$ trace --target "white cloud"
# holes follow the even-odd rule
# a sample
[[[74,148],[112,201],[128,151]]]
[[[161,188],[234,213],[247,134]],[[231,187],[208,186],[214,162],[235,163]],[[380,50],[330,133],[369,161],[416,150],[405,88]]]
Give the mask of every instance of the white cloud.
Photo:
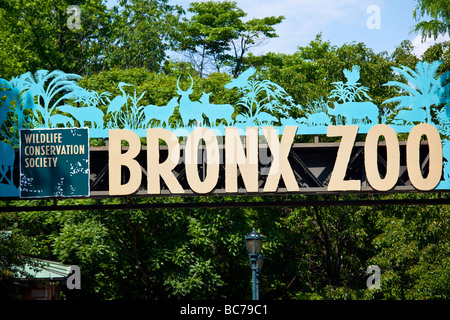
[[[450,40],[450,37],[448,33],[444,35],[439,35],[435,41],[434,38],[428,38],[426,41],[422,42],[422,37],[421,35],[417,35],[412,41],[414,48],[413,52],[416,56],[420,58],[427,49],[433,45],[439,43]]]

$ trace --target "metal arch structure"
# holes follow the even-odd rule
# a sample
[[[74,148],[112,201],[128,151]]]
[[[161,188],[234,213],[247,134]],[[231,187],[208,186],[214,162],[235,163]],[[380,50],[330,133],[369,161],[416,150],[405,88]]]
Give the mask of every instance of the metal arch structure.
[[[366,195],[427,192],[440,194],[450,189],[450,70],[438,76],[439,61],[430,63],[419,61],[415,69],[391,67],[394,71],[410,79],[408,83],[389,81],[383,85],[400,88],[407,93],[385,99],[379,106],[368,96],[369,88],[360,84],[360,66],[342,70],[347,81],[334,82],[327,98],[311,101],[308,108],[301,107],[280,85],[256,76],[256,69],[252,67],[223,86],[223,90],[237,90],[241,95],[235,105],[209,102],[209,93],[204,92],[198,102],[190,99],[194,82],[192,78],[188,89],[177,80],[177,94],[165,105],[143,105],[145,91],[139,96],[123,90],[123,86],[134,86],[121,82],[117,85],[122,95],[113,97],[111,93],[87,90],[76,83],[80,76],[59,71],[38,70],[33,74],[28,72],[8,80],[0,78],[0,200],[15,200],[33,198],[53,201],[53,206],[20,208],[23,210],[83,210],[87,208],[153,208],[261,206],[348,205],[382,205],[396,200],[380,201],[270,201],[268,196],[357,194]],[[180,144],[176,148],[180,161],[170,158],[171,173],[165,169],[149,171],[148,164],[158,167],[157,157],[163,158],[176,154],[164,147],[158,148],[158,140],[169,136],[175,141],[187,136],[189,145],[199,142],[195,135],[205,129],[215,135],[227,137],[227,128],[235,129],[229,136],[233,142],[234,131],[245,131],[253,151],[258,148],[259,163],[251,162],[251,180],[243,171],[242,178],[225,169],[225,148],[216,142],[204,145],[194,150]],[[262,196],[263,202],[227,203],[221,200],[179,204],[159,203],[146,204],[137,200],[110,206],[57,206],[60,198],[98,199],[114,197],[130,198],[151,197],[220,197],[225,196]],[[66,149],[79,143],[72,138],[87,128],[89,133],[81,146],[84,152],[36,152],[27,154],[26,147]],[[55,146],[53,141],[42,141],[40,130],[70,131],[72,136]],[[342,137],[342,143],[324,143],[315,138],[315,143],[291,143],[296,135]],[[176,188],[166,186],[162,178],[156,192],[152,190],[162,172],[177,181]],[[89,147],[89,138],[109,139],[110,147]],[[121,147],[121,140],[128,140],[132,156],[121,157],[120,152],[127,153],[127,147]],[[147,156],[147,147],[140,145],[140,139],[145,137],[149,140],[151,160]],[[210,149],[209,155],[220,153],[220,161],[205,159]],[[368,142],[355,142],[358,134],[367,135]],[[409,134],[408,141],[398,142],[397,134]],[[416,204],[430,204],[429,200],[407,201]],[[446,204],[447,200],[438,197],[431,202]],[[47,159],[51,159],[54,171],[47,170]],[[213,180],[208,178],[208,168],[214,168]],[[384,107],[386,103],[397,105],[392,110]],[[377,143],[380,136],[385,136],[385,143]],[[3,212],[16,209],[3,205]],[[275,168],[276,161],[283,161],[282,167]],[[259,144],[263,135],[268,144]],[[233,188],[224,182],[233,179]],[[233,165],[238,165],[238,160],[231,156]],[[277,145],[278,135],[286,134]],[[345,148],[345,160],[339,155]],[[243,180],[250,181],[248,191]],[[197,165],[187,162],[200,160]],[[27,171],[27,162],[30,168],[40,168]],[[276,175],[267,175],[280,169]],[[254,128],[259,127],[256,138]],[[129,133],[116,135],[117,131]]]
[[[299,192],[287,191],[283,183],[283,179],[280,180],[276,193],[267,193],[262,190],[267,177],[268,169],[270,165],[270,151],[267,145],[263,144],[259,145],[260,154],[267,155],[259,158],[259,186],[260,190],[256,193],[249,193],[245,188],[242,179],[238,178],[238,193],[225,193],[224,170],[223,157],[220,166],[219,179],[215,188],[208,196],[238,195],[256,195],[261,196],[287,194],[321,195],[330,194],[342,194],[342,192],[328,191],[327,186],[334,167],[340,143],[293,143],[288,159],[299,186]],[[90,194],[92,198],[109,196],[108,191],[108,149],[104,147],[91,147],[90,154],[91,160],[91,187]],[[373,194],[380,193],[371,187],[366,178],[364,166],[364,142],[356,142],[353,148],[346,175],[346,180],[360,180],[362,185],[360,193]],[[419,192],[413,186],[408,176],[406,165],[406,142],[400,142],[400,172],[398,181],[395,187],[388,192],[395,193],[404,193]],[[198,196],[187,184],[184,168],[181,164],[175,168],[174,173],[186,193],[173,195],[161,181],[162,188],[160,196]],[[144,196],[148,197],[146,184],[147,178],[146,156],[147,148],[143,146],[140,153],[136,159],[140,163],[143,177],[139,190],[131,196],[136,197]],[[385,174],[387,159],[385,144],[381,143],[378,148],[378,164],[381,176]],[[423,177],[428,175],[428,144],[424,140],[421,144],[421,165]],[[199,176],[204,178],[206,174],[206,163],[203,150],[200,146],[199,151],[203,160],[198,166]],[[128,171],[123,167],[122,172],[122,183],[128,181]],[[166,148],[161,147],[160,151],[164,158]],[[181,152],[183,157],[184,148],[182,147]],[[122,147],[124,151],[128,147]]]
[[[175,168],[174,172],[186,193],[182,195],[172,195],[163,182],[160,196],[154,196],[147,194],[146,180],[147,170],[146,164],[147,148],[143,146],[136,160],[140,163],[142,172],[142,183],[138,191],[131,195],[125,195],[123,203],[106,205],[97,204],[58,205],[58,198],[51,198],[47,205],[20,207],[19,211],[54,211],[77,210],[156,209],[217,208],[254,207],[296,207],[319,206],[373,206],[396,205],[450,205],[450,199],[440,197],[433,199],[390,199],[386,200],[376,199],[376,195],[381,193],[372,188],[366,179],[364,164],[364,142],[356,142],[353,148],[345,180],[361,180],[361,192],[347,192],[347,193],[367,195],[367,199],[353,200],[317,200],[295,201],[287,199],[289,195],[341,195],[346,192],[335,192],[326,190],[335,164],[336,157],[340,143],[319,143],[316,138],[316,143],[293,143],[288,159],[298,184],[300,188],[298,192],[288,192],[284,186],[281,178],[276,193],[262,192],[270,163],[270,152],[267,145],[259,144],[260,153],[268,156],[259,158],[259,180],[260,192],[254,194],[247,192],[241,178],[238,178],[238,193],[226,193],[224,186],[224,165],[219,166],[221,173],[215,189],[205,197],[205,201],[193,202],[170,203],[157,201],[149,203],[142,203],[138,201],[130,201],[126,199],[148,197],[189,197],[200,196],[191,190],[186,180],[184,168],[181,164]],[[109,194],[109,182],[108,147],[90,147],[90,199],[113,198]],[[388,193],[418,193],[409,179],[406,166],[406,142],[400,141],[399,145],[400,149],[400,174],[396,185]],[[224,196],[224,195],[241,197],[257,195],[264,200],[255,202],[249,201],[208,201],[208,198]],[[429,155],[427,141],[422,141],[421,146],[420,159],[422,174],[427,176]],[[387,157],[385,144],[380,143],[378,149],[378,164],[381,176],[386,169]],[[204,177],[206,173],[206,161],[202,155],[203,162],[198,165],[199,176]],[[122,170],[122,182],[128,181],[129,175],[125,166]],[[5,206],[0,209],[5,212],[19,210],[14,206]],[[163,158],[168,149],[161,145],[160,151]],[[269,196],[277,196],[284,199],[275,201]],[[439,193],[445,190],[433,190],[429,192]],[[5,200],[21,200],[18,198],[5,198]],[[203,154],[204,150],[200,147],[199,152]],[[122,147],[124,153],[128,147]],[[15,181],[20,178],[15,174]],[[15,166],[19,166],[17,159]],[[20,170],[13,170],[16,174]],[[185,152],[182,146],[181,153]]]

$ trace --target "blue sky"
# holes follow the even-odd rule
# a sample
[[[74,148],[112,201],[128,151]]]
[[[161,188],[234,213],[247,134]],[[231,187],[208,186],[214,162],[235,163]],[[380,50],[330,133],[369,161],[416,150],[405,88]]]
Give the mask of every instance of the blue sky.
[[[340,46],[345,43],[358,42],[363,42],[376,52],[387,51],[391,53],[403,40],[410,39],[415,46],[418,57],[435,41],[421,42],[420,36],[411,32],[413,26],[416,22],[413,17],[413,10],[416,3],[415,0],[236,0],[238,6],[248,14],[247,19],[282,15],[286,17],[282,23],[276,26],[276,30],[279,37],[271,40],[264,46],[253,50],[253,54],[261,54],[271,52],[291,54],[300,46],[306,46],[321,31],[324,40],[328,40],[334,45]],[[186,11],[191,0],[169,0],[169,4],[180,4]],[[438,41],[449,40],[447,35],[438,39]],[[109,5],[116,0],[108,0]]]

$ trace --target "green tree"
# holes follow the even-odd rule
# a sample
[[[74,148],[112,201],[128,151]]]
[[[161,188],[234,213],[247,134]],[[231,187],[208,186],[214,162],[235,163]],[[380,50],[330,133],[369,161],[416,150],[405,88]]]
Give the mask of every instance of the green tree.
[[[314,101],[324,99],[326,103],[331,103],[330,92],[334,89],[333,82],[346,82],[344,69],[351,70],[355,65],[360,67],[360,84],[369,88],[367,93],[373,100],[375,104],[380,105],[386,97],[394,93],[393,89],[381,85],[395,77],[391,69],[393,64],[386,52],[376,53],[363,43],[353,43],[345,44],[339,47],[323,39],[321,34],[318,34],[315,39],[305,46],[299,47],[297,51],[291,55],[270,53],[260,57],[250,56],[245,63],[257,66],[265,78],[269,79],[284,88],[287,92],[301,108],[289,110],[292,117],[300,117],[305,108]]]
[[[96,65],[95,61],[109,32],[109,20],[112,14],[100,0],[76,1],[35,1],[14,0],[0,2],[0,18],[3,22],[0,26],[0,73],[4,79],[18,75],[27,71],[33,72],[39,69],[60,70],[70,73],[84,74],[90,71]],[[80,27],[69,28],[72,13],[67,9],[72,5],[78,5],[80,9]]]
[[[104,44],[101,61],[104,71],[114,67],[125,69],[136,68],[144,68],[151,71],[159,71],[166,56],[166,50],[170,48],[179,17],[183,11],[180,7],[169,5],[167,0],[121,0],[118,6],[113,7],[112,24],[111,33],[107,39],[109,42]]]
[[[426,17],[430,20],[422,21],[418,22],[414,30],[422,34],[422,40],[432,37],[435,39],[440,35],[444,35],[446,33],[450,33],[450,13],[449,4],[447,0],[417,0],[417,4],[414,10],[413,14],[414,18],[418,21],[422,18]]]
[[[283,16],[277,17],[273,16],[260,19],[255,18],[245,22],[242,20],[247,15],[243,10],[238,7],[236,2],[232,1],[224,1],[222,2],[212,1],[206,2],[194,2],[190,4],[188,11],[194,14],[188,20],[186,17],[181,25],[181,32],[179,36],[179,48],[187,53],[191,61],[196,67],[201,77],[204,73],[209,60],[218,73],[224,65],[229,65],[234,76],[239,75],[243,70],[243,62],[245,55],[253,48],[263,45],[267,39],[277,37],[274,26],[282,22],[284,18]]]
[[[30,235],[18,214],[14,213],[0,213],[0,299],[13,299],[20,298],[18,288],[17,277],[33,277],[24,266],[33,268],[38,267],[39,263],[32,257],[43,253],[39,245],[36,245],[35,238],[28,236]]]
[[[414,47],[414,46],[410,40],[403,40],[395,49],[391,55],[390,58],[396,66],[401,65],[406,66],[410,68],[414,68],[419,60],[419,58],[413,53]]]
[[[377,221],[377,226],[382,232],[373,239],[373,245],[377,250],[377,254],[370,259],[371,264],[377,264],[381,269],[381,288],[384,299],[448,299],[450,295],[450,263],[449,256],[450,244],[448,235],[450,234],[449,226],[450,216],[446,206],[429,206],[425,207],[405,206],[391,206],[380,211],[380,217]],[[404,195],[398,195],[391,198],[412,198],[412,196]],[[417,198],[431,198],[435,196],[422,195]]]
[[[444,41],[446,42],[437,43],[427,49],[422,56],[422,60],[430,63],[434,61],[438,60],[442,62],[438,70],[438,75],[447,72],[445,71],[450,71],[450,41]]]
[[[241,18],[246,15],[243,10],[237,7],[235,2],[230,2],[226,1],[222,2],[209,1],[207,2],[194,2],[189,5],[188,12],[194,13],[190,19],[184,18],[184,22],[180,24],[181,31],[180,36],[180,48],[199,72],[200,78],[204,75],[210,64],[218,72],[220,72],[223,62],[225,52],[230,49],[229,45],[229,41],[235,37],[235,30],[236,26],[242,24]]]

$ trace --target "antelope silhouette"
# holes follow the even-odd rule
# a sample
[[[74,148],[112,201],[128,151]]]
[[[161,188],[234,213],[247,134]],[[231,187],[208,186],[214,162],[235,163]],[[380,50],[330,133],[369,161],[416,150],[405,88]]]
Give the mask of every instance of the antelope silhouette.
[[[234,107],[229,104],[211,104],[209,101],[210,92],[209,94],[204,92],[199,100],[203,109],[203,113],[207,118],[211,126],[216,125],[217,120],[225,120],[227,124],[231,124],[233,122],[232,117],[233,112],[234,114]]]

